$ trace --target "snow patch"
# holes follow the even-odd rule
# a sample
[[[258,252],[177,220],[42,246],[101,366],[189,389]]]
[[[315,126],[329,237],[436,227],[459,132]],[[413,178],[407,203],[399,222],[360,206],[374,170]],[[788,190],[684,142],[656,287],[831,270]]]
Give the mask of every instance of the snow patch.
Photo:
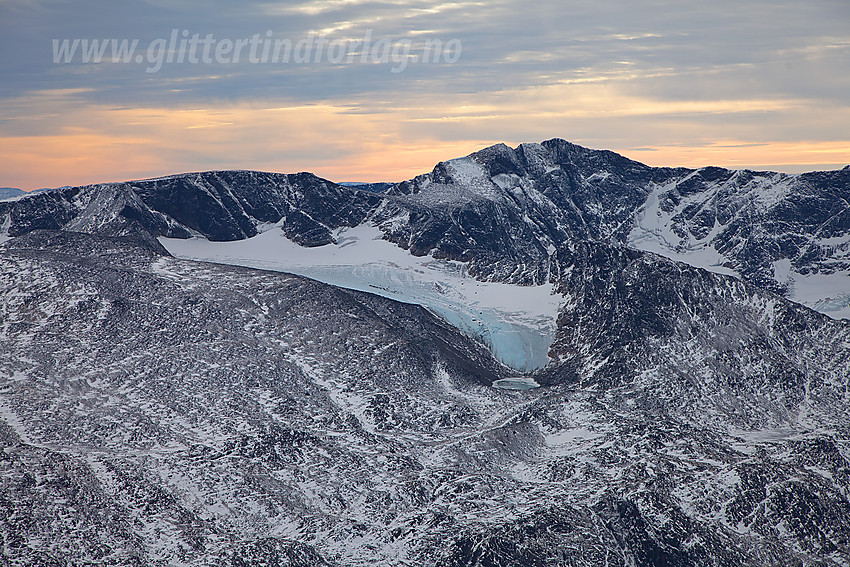
[[[570,444],[580,443],[584,441],[591,441],[603,437],[603,434],[586,428],[574,428],[560,431],[546,436],[545,441],[546,445],[550,447],[559,447]]]
[[[710,243],[722,228],[717,222],[708,236],[696,243],[688,243],[672,230],[672,216],[660,208],[659,196],[674,187],[676,182],[665,185],[656,185],[639,211],[635,215],[633,227],[628,237],[628,244],[636,249],[653,253],[719,274],[738,276],[737,272],[722,265],[727,260]]]
[[[773,263],[774,277],[778,282],[787,285],[789,290],[788,298],[836,319],[850,319],[850,270],[836,271],[831,274],[811,274],[803,275],[794,270],[789,260],[784,259]]]

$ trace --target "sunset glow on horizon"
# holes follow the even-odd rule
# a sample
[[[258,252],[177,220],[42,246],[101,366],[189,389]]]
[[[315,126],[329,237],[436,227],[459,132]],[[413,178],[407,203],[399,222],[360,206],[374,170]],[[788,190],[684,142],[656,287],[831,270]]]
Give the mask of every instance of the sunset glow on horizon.
[[[224,2],[199,3],[189,0],[169,7],[157,1],[129,2],[120,10],[102,2],[63,3],[50,1],[0,0],[0,44],[4,53],[0,91],[0,151],[4,155],[0,186],[32,189],[135,179],[211,169],[251,169],[289,173],[306,170],[333,181],[401,181],[431,170],[435,164],[501,142],[511,146],[559,137],[595,149],[608,149],[652,166],[716,166],[797,172],[839,168],[850,163],[850,32],[850,9],[844,2],[728,2],[684,10],[673,2],[612,2],[604,7],[588,2],[541,2],[531,7],[514,1],[447,4],[425,0],[403,6],[384,2],[248,2],[238,9]],[[167,64],[163,50],[159,70],[148,73],[149,62],[53,62],[54,38],[139,38],[139,61],[170,37],[261,38],[253,53],[257,58],[274,37],[297,43],[320,33],[352,46],[359,36],[386,43],[384,52],[373,48],[374,61],[351,56],[350,62],[319,59],[273,64],[250,60],[248,46],[240,62]],[[463,49],[434,63],[423,63],[419,50],[426,40],[444,46],[453,39]]]

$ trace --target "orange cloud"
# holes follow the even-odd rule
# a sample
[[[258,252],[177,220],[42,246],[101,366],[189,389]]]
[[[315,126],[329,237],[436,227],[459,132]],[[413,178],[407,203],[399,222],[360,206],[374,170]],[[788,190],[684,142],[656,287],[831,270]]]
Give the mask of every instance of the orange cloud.
[[[774,142],[754,144],[739,140],[725,140],[697,146],[662,146],[646,147],[635,150],[627,148],[620,150],[621,153],[637,161],[656,166],[667,166],[674,164],[678,166],[697,167],[712,165],[736,169],[752,168],[803,171],[810,169],[818,169],[817,165],[829,169],[850,163],[850,141],[821,142],[817,141],[788,142]]]
[[[664,101],[627,94],[609,84],[594,82],[437,97],[431,93],[394,100],[364,100],[355,105],[327,101],[317,104],[288,104],[277,101],[212,104],[199,108],[112,108],[69,99],[63,94],[42,93],[30,103],[23,99],[10,106],[15,113],[0,130],[0,152],[7,157],[0,185],[33,188],[141,178],[194,170],[219,169],[253,169],[284,172],[309,171],[336,181],[400,181],[430,170],[436,162],[466,154],[501,140],[510,144],[561,137],[595,148],[611,149],[652,165],[683,166],[719,165],[733,167],[813,165],[828,167],[850,161],[850,141],[840,140],[783,141],[769,138],[770,116],[797,113],[825,127],[847,115],[847,109],[820,109],[803,100],[764,100]]]

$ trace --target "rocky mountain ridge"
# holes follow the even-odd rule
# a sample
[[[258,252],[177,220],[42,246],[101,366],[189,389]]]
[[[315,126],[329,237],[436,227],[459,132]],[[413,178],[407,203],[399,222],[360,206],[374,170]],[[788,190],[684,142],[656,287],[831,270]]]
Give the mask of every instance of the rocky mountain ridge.
[[[218,241],[248,239],[272,224],[279,224],[288,238],[308,247],[332,243],[334,229],[368,223],[379,227],[387,239],[415,254],[468,262],[471,274],[484,279],[523,284],[545,283],[552,249],[567,240],[590,240],[629,245],[714,271],[733,274],[763,287],[800,301],[834,317],[850,315],[850,296],[841,284],[850,276],[850,206],[848,200],[850,169],[796,175],[711,168],[652,168],[608,151],[591,150],[556,138],[539,144],[522,144],[513,150],[502,144],[436,166],[433,171],[378,193],[340,186],[306,173],[290,175],[237,171],[191,173],[150,180],[62,189],[0,205],[8,236],[20,235],[35,229],[64,229],[103,234],[124,234],[140,229],[158,236],[185,238],[195,235]]]

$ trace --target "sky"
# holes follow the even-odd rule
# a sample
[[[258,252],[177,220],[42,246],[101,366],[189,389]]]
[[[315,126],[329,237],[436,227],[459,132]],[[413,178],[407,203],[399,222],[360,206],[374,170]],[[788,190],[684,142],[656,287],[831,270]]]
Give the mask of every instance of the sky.
[[[592,148],[609,149],[650,165],[768,169],[792,172],[839,168],[850,163],[850,3],[846,0],[715,0],[709,3],[680,0],[502,0],[450,2],[443,0],[313,0],[305,2],[194,0],[0,0],[0,185],[31,189],[143,178],[189,171],[243,169],[285,172],[309,171],[334,181],[400,181],[430,170],[435,164],[501,142],[513,145],[559,137]],[[138,42],[127,62],[108,42],[101,62],[83,61],[82,46],[112,39]],[[78,49],[67,62],[61,48],[64,40]]]

